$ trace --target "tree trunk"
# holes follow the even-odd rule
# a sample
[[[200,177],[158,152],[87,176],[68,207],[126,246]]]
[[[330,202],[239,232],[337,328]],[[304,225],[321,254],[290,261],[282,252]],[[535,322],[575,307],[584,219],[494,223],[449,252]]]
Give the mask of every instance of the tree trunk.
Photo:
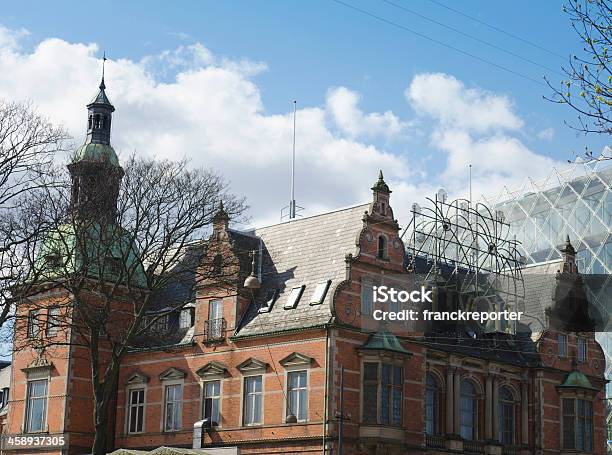
[[[94,441],[92,449],[92,455],[107,455],[107,441],[108,419],[107,401],[102,397],[95,396],[95,410],[94,414],[95,420],[95,432]]]

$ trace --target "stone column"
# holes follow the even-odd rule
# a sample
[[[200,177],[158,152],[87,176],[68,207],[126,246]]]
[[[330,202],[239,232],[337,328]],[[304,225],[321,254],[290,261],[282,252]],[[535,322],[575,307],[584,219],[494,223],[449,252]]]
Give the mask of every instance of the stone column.
[[[493,382],[492,407],[492,440],[499,441],[499,379],[495,378]]]
[[[461,375],[459,369],[456,369],[454,377],[454,389],[453,393],[454,397],[454,433],[458,435],[460,434],[460,385]]]
[[[528,420],[529,416],[528,409],[529,405],[528,400],[528,384],[526,379],[524,379],[521,385],[521,443],[524,445],[528,445],[529,440],[528,439],[529,435],[528,430]]]
[[[485,440],[492,440],[492,404],[493,400],[492,393],[492,376],[489,374],[487,374],[486,379],[485,402]]]
[[[449,365],[447,370],[446,391],[446,434],[450,435],[454,433],[454,429],[453,424],[454,420],[453,405],[453,397],[454,373],[453,369],[455,369]]]

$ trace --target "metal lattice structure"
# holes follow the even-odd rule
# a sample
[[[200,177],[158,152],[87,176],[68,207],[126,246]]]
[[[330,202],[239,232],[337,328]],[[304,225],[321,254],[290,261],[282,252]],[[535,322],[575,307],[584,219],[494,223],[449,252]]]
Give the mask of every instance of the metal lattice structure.
[[[433,198],[427,198],[428,203],[424,208],[414,203],[411,210],[412,218],[402,235],[407,247],[409,260],[408,269],[416,272],[425,282],[453,291],[460,296],[460,303],[466,309],[489,310],[520,309],[524,302],[525,292],[521,269],[524,259],[519,254],[517,240],[511,236],[509,225],[502,211],[490,209],[487,205],[480,203],[475,204],[465,199],[458,199],[447,203],[447,193],[441,189]],[[486,329],[493,330],[511,331],[515,328],[497,325]]]
[[[596,304],[606,319],[610,321],[610,303],[612,284],[612,161],[605,159],[574,163],[563,171],[554,170],[547,178],[540,181],[527,180],[521,188],[513,191],[506,189],[495,197],[485,198],[486,202],[503,212],[510,225],[512,234],[519,240],[519,247],[528,265],[561,260],[560,248],[568,235],[577,251],[576,260],[580,273],[601,275],[603,285],[595,289],[587,288],[588,300]],[[601,332],[596,335],[606,355],[606,376],[612,379],[612,332]],[[612,385],[608,385],[608,396],[612,396]]]

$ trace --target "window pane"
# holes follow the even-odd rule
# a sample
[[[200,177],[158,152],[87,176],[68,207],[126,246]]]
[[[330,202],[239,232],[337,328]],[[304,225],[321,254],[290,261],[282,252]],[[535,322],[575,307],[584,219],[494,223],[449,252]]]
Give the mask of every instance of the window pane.
[[[37,380],[28,383],[27,417],[26,428],[29,432],[41,431],[45,430],[45,424],[47,400],[47,380]]]
[[[377,389],[376,385],[364,385],[363,390],[363,419],[364,423],[377,423]]]

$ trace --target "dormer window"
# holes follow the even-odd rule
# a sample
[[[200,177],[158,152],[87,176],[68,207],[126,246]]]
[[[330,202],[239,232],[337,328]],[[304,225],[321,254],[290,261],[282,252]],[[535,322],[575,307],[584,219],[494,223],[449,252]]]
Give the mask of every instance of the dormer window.
[[[378,240],[377,257],[380,259],[386,259],[387,257],[387,239],[382,235],[378,236]]]
[[[303,285],[298,287],[294,287],[291,291],[284,306],[284,309],[292,309],[296,307],[302,295],[305,288],[305,285]]]
[[[267,292],[265,301],[259,309],[258,312],[261,313],[270,312],[274,303],[277,298],[279,293],[278,289],[272,289]]]

